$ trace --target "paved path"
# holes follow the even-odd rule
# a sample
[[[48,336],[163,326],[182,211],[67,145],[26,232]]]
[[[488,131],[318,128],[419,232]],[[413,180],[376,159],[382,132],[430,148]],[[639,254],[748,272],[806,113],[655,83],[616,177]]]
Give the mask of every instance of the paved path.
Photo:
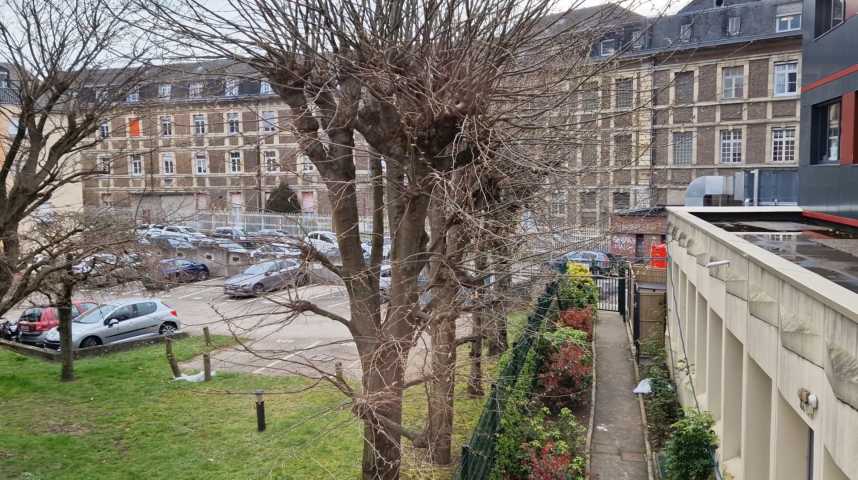
[[[625,327],[620,316],[614,312],[600,311],[597,323],[596,343],[595,347],[597,356],[595,421],[592,443],[591,476],[592,480],[647,480],[648,478],[640,410],[638,400],[632,392],[635,386],[634,370]]]

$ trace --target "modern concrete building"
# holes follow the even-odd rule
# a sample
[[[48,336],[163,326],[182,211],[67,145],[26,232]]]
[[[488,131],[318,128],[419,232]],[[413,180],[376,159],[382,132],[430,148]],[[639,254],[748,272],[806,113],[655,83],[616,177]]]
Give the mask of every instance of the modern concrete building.
[[[716,455],[721,469],[737,480],[858,480],[858,275],[858,229],[813,220],[799,207],[705,208],[668,208],[669,243],[668,304],[668,343],[670,362],[682,405],[708,411],[714,416],[720,444]]]
[[[304,212],[329,213],[328,197],[315,168],[309,160],[299,154],[296,140],[285,127],[290,110],[265,80],[258,78],[248,66],[221,60],[196,64],[165,65],[147,75],[152,79],[131,93],[99,130],[99,145],[84,155],[82,161],[88,166],[103,165],[104,175],[84,182],[84,203],[88,206],[132,207],[142,219],[186,218],[198,211],[258,211],[263,209],[270,191],[279,183],[287,183],[298,196]],[[368,175],[368,156],[359,156],[357,168],[360,177]],[[369,210],[368,197],[362,197],[362,215]],[[91,85],[94,94],[106,86]]]
[[[799,80],[802,69],[801,38],[801,3],[794,0],[694,0],[676,14],[652,20],[630,16],[628,21],[605,31],[592,47],[592,62],[611,62],[606,74],[594,79],[574,103],[581,127],[598,130],[598,141],[580,146],[569,163],[582,171],[568,196],[569,209],[555,209],[557,215],[565,215],[572,224],[606,223],[612,212],[628,209],[685,204],[686,188],[694,179],[709,175],[727,178],[730,200],[741,204],[753,182],[733,185],[733,177],[755,171],[764,172],[758,177],[783,192],[757,201],[796,204],[799,137]],[[706,198],[706,203],[723,200]]]
[[[856,101],[858,86],[858,20],[855,16],[858,11],[858,2],[838,0],[806,0],[804,4],[805,27],[803,45],[805,56],[802,84],[802,137],[810,140],[801,144],[800,193],[801,204],[806,208],[823,214],[858,218],[858,199],[854,187],[858,182],[858,109]]]

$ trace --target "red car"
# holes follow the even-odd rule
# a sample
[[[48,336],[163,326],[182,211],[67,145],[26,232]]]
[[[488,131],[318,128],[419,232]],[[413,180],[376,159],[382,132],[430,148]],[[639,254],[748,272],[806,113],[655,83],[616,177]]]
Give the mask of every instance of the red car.
[[[57,306],[28,307],[21,315],[18,320],[18,341],[23,343],[41,346],[45,343],[45,335],[47,331],[57,326],[59,322],[59,314]],[[72,312],[72,318],[75,318],[81,314],[97,306],[94,302],[82,301],[73,301]]]

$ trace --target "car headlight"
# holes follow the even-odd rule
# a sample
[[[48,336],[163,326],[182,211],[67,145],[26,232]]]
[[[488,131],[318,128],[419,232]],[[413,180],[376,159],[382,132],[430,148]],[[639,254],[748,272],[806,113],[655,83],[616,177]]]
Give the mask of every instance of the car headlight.
[[[240,288],[246,288],[250,287],[250,283],[244,283],[240,285]]]
[[[60,337],[60,335],[58,331],[59,330],[55,328],[50,330],[46,333],[46,337],[45,337],[47,341],[59,341]]]

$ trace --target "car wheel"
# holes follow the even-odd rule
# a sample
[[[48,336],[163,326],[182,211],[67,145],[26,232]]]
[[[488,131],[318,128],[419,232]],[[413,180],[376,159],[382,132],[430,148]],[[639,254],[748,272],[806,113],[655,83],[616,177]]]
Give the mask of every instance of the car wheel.
[[[166,336],[172,336],[177,332],[177,327],[174,323],[168,322],[161,325],[159,329],[159,334]]]
[[[207,280],[209,277],[209,272],[206,270],[204,270],[198,274],[198,280],[203,281]]]
[[[252,291],[254,295],[258,295],[262,293],[264,289],[264,287],[261,283],[257,283],[259,284],[255,284],[252,288]]]
[[[81,348],[88,348],[97,346],[101,344],[100,340],[96,337],[87,337],[81,342],[80,347]]]

